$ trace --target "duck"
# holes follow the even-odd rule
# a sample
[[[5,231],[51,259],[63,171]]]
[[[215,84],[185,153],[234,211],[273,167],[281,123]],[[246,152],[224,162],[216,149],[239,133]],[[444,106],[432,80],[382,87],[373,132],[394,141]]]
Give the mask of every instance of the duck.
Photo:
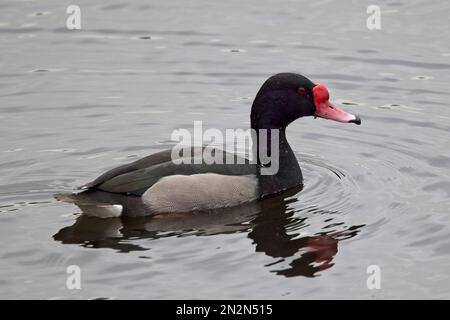
[[[302,75],[295,73],[279,73],[269,77],[261,86],[251,106],[250,122],[254,140],[251,157],[243,157],[237,154],[223,152],[223,158],[235,160],[207,164],[204,159],[200,161],[173,161],[173,149],[158,152],[135,161],[109,170],[90,182],[78,187],[81,191],[73,193],[62,193],[55,195],[57,200],[76,204],[85,215],[106,218],[126,216],[146,216],[168,214],[207,212],[244,205],[281,194],[289,190],[301,189],[303,185],[303,175],[295,154],[290,146],[286,137],[286,129],[289,124],[302,117],[322,118],[343,123],[361,124],[361,117],[349,113],[331,104],[329,91],[323,84],[314,82]],[[206,147],[192,146],[184,158],[188,157],[193,159],[203,153]],[[269,167],[275,167],[276,171],[270,173]]]

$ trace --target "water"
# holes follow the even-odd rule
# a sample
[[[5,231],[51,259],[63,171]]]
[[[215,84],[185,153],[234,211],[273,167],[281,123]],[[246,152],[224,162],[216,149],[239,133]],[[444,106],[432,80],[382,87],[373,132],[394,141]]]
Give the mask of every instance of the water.
[[[65,30],[66,8],[72,1],[2,1],[0,13],[1,52],[0,175],[0,298],[154,298],[450,298],[450,190],[449,119],[449,3],[422,1],[382,1],[382,30],[371,31],[366,28],[366,10],[371,1],[313,1],[200,1],[196,2],[116,1],[106,4],[78,1],[82,14],[82,31]],[[287,71],[299,72],[326,85],[337,105],[362,117],[361,127],[310,118],[301,119],[288,127],[288,138],[304,171],[305,185],[303,191],[215,216],[175,217],[164,219],[117,219],[101,220],[80,217],[77,207],[54,201],[53,193],[72,190],[105,170],[171,146],[170,133],[177,127],[192,128],[194,120],[202,120],[205,126],[219,128],[248,128],[251,101],[262,83],[270,74]],[[66,289],[66,266],[76,264],[82,268],[82,290]],[[366,283],[369,265],[379,265],[381,272],[381,290],[368,290]]]

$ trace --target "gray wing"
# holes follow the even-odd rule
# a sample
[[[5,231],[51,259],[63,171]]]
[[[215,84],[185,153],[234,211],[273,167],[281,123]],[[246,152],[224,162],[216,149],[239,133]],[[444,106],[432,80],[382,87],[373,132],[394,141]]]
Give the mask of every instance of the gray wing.
[[[166,150],[149,156],[128,164],[113,169],[105,173],[93,181],[82,187],[101,190],[114,193],[124,193],[140,196],[150,187],[163,177],[176,174],[187,175],[203,173],[214,173],[228,175],[241,175],[256,174],[258,171],[257,165],[253,164],[248,160],[235,155],[230,155],[234,158],[231,164],[227,164],[227,155],[224,151],[223,158],[223,164],[207,164],[203,162],[195,165],[193,159],[199,155],[204,149],[197,148],[192,151],[191,164],[186,163],[186,157],[184,163],[176,164],[171,160],[171,150]]]
[[[112,169],[104,173],[94,180],[84,185],[80,186],[80,189],[87,189],[96,187],[109,180],[117,176],[137,170],[141,169],[165,162],[170,161],[171,157],[171,150],[165,150],[160,152],[153,154],[138,160]]]

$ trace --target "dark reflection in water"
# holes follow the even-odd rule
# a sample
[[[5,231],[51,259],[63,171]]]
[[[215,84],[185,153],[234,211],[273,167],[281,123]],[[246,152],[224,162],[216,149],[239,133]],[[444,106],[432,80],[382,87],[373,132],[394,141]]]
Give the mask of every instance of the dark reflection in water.
[[[287,194],[244,206],[225,209],[213,213],[177,214],[133,218],[129,217],[105,219],[80,215],[73,225],[62,228],[53,236],[54,240],[67,244],[79,244],[84,247],[91,248],[111,248],[120,252],[145,251],[150,249],[132,241],[142,239],[158,239],[170,237],[201,236],[212,236],[220,234],[247,233],[248,238],[252,239],[256,252],[263,252],[268,256],[274,258],[274,262],[264,265],[276,274],[291,277],[299,276],[312,277],[318,276],[319,272],[330,268],[334,265],[333,258],[337,254],[339,241],[355,237],[364,225],[346,226],[339,224],[339,230],[333,229],[307,236],[299,237],[298,231],[307,225],[307,217],[301,217],[301,212],[290,209],[289,205],[298,201],[297,197],[291,197],[301,190],[294,190]],[[338,215],[337,211],[331,212],[316,210],[315,214],[325,215],[329,214]],[[273,267],[289,260],[288,267],[281,268]]]

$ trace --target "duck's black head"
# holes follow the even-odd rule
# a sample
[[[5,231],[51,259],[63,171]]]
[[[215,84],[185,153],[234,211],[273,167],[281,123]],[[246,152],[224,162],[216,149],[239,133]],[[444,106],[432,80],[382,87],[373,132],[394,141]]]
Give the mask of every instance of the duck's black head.
[[[253,103],[251,113],[251,127],[254,129],[282,129],[295,120],[304,116],[314,116],[333,120],[343,122],[360,124],[361,122],[358,116],[352,115],[332,105],[329,101],[329,93],[325,86],[321,84],[314,83],[307,78],[301,75],[293,73],[280,73],[269,78],[261,87]]]

